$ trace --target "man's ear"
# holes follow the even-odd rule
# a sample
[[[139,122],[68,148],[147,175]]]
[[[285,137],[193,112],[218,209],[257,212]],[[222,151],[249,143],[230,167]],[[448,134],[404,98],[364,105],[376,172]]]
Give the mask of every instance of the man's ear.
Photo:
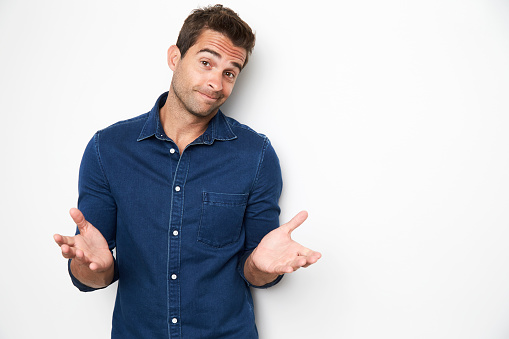
[[[181,56],[179,48],[175,45],[171,45],[173,46],[170,46],[167,52],[167,61],[170,68],[173,72],[175,70],[179,61]]]

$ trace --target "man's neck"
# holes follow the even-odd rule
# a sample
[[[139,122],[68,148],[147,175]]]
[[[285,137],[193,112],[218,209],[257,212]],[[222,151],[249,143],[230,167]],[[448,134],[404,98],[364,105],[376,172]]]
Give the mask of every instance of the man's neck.
[[[202,117],[196,116],[190,113],[181,105],[179,105],[179,101],[170,90],[168,97],[164,105],[160,110],[160,120],[166,135],[176,143],[181,154],[188,144],[192,142],[206,131],[208,124],[215,114],[211,114],[206,117]]]

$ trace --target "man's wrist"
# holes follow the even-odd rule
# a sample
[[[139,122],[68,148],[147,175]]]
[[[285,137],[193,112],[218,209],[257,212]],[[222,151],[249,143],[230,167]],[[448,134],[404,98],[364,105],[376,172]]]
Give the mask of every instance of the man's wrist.
[[[95,289],[102,288],[109,286],[112,282],[114,278],[114,265],[113,265],[105,271],[101,272],[97,272],[90,270],[89,266],[85,264],[79,264],[75,259],[71,259],[70,265],[70,269],[72,274],[78,281],[87,286]]]
[[[244,274],[245,278],[249,281],[249,283],[255,286],[262,286],[272,282],[276,280],[280,276],[276,273],[271,273],[260,270],[255,264],[252,257],[255,253],[256,249],[248,256],[244,265]]]

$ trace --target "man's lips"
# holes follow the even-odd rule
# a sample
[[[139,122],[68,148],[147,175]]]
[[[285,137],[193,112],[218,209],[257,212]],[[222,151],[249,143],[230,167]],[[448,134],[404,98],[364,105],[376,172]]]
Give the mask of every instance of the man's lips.
[[[222,96],[219,96],[215,94],[211,93],[207,93],[200,91],[197,92],[207,99],[212,100],[217,100]]]

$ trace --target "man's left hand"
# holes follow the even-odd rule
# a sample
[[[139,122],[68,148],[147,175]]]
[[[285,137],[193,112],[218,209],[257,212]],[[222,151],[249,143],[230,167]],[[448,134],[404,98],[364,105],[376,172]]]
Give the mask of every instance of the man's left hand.
[[[306,220],[308,215],[306,211],[301,211],[287,223],[282,225],[276,229],[267,234],[247,259],[244,269],[246,279],[254,285],[261,286],[276,279],[278,275],[293,272],[302,267],[306,267],[317,262],[322,257],[320,253],[307,248],[291,239],[291,233]]]

